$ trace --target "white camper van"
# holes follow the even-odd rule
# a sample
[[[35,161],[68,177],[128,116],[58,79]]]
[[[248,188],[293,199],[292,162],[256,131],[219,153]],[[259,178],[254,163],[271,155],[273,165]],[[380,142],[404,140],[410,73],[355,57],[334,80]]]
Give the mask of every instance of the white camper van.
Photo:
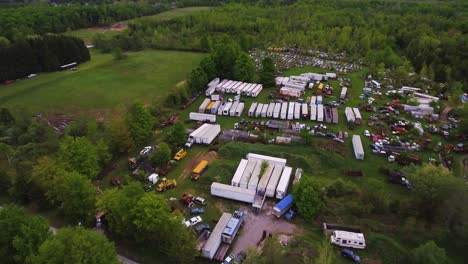
[[[346,231],[336,230],[332,233],[330,240],[331,238],[331,243],[334,244],[344,247],[348,247],[360,249],[364,249],[366,246],[364,235],[361,233],[350,232]]]

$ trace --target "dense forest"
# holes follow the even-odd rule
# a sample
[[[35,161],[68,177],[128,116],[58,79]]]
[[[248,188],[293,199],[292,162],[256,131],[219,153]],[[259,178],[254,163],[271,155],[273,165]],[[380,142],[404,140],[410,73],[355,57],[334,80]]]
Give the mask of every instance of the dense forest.
[[[60,69],[60,65],[68,64],[74,62],[80,63],[90,60],[90,54],[84,43],[81,39],[73,37],[49,34],[44,36],[31,36],[26,39],[4,45],[0,45],[0,77],[0,83],[6,80],[10,80],[25,77],[32,73],[54,71]]]
[[[117,4],[79,5],[78,4],[64,5],[60,5],[55,7],[46,5],[31,5],[15,8],[0,8],[0,35],[14,41],[27,35],[33,34],[56,33],[60,33],[69,30],[101,25],[107,25],[114,22],[141,16],[155,14],[168,9],[166,5],[151,6],[146,4],[132,3],[119,3]]]
[[[122,34],[132,38],[140,38],[143,46],[166,49],[209,50],[213,44],[227,39],[236,42],[245,50],[261,46],[296,46],[308,49],[318,49],[333,52],[345,51],[357,58],[365,57],[370,66],[384,63],[386,67],[394,67],[402,64],[407,58],[419,73],[422,69],[433,74],[434,80],[441,81],[459,80],[468,83],[468,68],[463,65],[468,58],[468,18],[466,14],[467,4],[456,2],[417,2],[319,1],[308,1],[289,5],[251,5],[229,4],[210,11],[164,21],[148,18],[130,23],[130,31]],[[117,45],[110,39],[106,39],[106,45]]]

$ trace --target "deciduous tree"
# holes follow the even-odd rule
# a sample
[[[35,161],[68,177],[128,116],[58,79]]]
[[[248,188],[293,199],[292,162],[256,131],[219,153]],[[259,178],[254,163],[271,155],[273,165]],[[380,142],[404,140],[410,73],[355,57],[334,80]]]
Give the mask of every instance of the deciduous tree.
[[[293,194],[295,203],[298,209],[299,214],[306,219],[312,219],[317,213],[321,208],[323,204],[321,185],[315,180],[309,177],[301,179],[297,184],[293,186]]]
[[[78,137],[74,138],[67,136],[62,141],[60,145],[59,156],[60,159],[63,163],[66,169],[70,171],[76,171],[83,175],[87,176],[91,179],[95,179],[100,171],[99,161],[99,157],[98,152],[96,146],[85,137]]]
[[[135,102],[129,109],[127,116],[127,120],[129,128],[130,133],[136,146],[140,146],[147,142],[151,139],[153,124],[152,116],[149,111],[145,108],[143,104],[139,102]]]
[[[274,87],[275,83],[275,79],[276,71],[275,64],[272,58],[271,57],[267,57],[263,59],[262,63],[262,67],[260,73],[260,79],[262,83],[265,87]]]

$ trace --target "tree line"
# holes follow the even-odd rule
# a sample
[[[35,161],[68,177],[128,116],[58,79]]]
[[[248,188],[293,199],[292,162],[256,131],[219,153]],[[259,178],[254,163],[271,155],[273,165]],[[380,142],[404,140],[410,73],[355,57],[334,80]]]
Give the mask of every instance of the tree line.
[[[81,39],[74,37],[49,34],[42,36],[35,35],[13,43],[4,42],[2,47],[0,38],[0,68],[0,82],[21,78],[33,73],[46,72],[54,71],[60,69],[60,66],[74,62],[80,63],[90,60],[90,54],[84,43]]]
[[[462,63],[467,60],[468,40],[468,20],[463,12],[468,8],[466,3],[459,2],[423,2],[349,1],[318,1],[303,1],[289,5],[267,4],[229,4],[207,11],[163,21],[154,20],[134,21],[129,24],[130,30],[127,34],[140,39],[145,47],[202,51],[225,39],[235,40],[244,51],[256,47],[300,47],[306,49],[317,49],[332,52],[347,52],[357,59],[364,58],[371,66],[384,63],[386,67],[400,66],[408,59],[418,73],[422,70],[433,72],[434,80],[441,81],[459,80],[467,83],[468,70]]]
[[[12,41],[16,41],[32,34],[61,33],[70,30],[95,26],[108,25],[114,22],[129,19],[136,17],[159,13],[168,9],[168,5],[149,5],[142,3],[112,3],[108,4],[86,4],[88,5],[72,4],[53,6],[42,4],[27,5],[15,8],[0,8],[0,35]]]

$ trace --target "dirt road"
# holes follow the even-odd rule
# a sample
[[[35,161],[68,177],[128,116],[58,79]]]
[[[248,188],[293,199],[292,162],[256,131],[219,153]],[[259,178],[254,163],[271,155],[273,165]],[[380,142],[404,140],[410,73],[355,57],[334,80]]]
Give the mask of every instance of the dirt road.
[[[241,251],[245,251],[248,247],[256,246],[262,237],[263,231],[273,234],[273,233],[282,234],[293,234],[297,228],[294,225],[282,218],[278,219],[274,216],[270,214],[274,203],[269,201],[264,206],[262,210],[258,215],[253,213],[249,208],[243,208],[245,215],[243,226],[240,230],[240,234],[235,243],[232,247],[231,253],[236,254]]]

